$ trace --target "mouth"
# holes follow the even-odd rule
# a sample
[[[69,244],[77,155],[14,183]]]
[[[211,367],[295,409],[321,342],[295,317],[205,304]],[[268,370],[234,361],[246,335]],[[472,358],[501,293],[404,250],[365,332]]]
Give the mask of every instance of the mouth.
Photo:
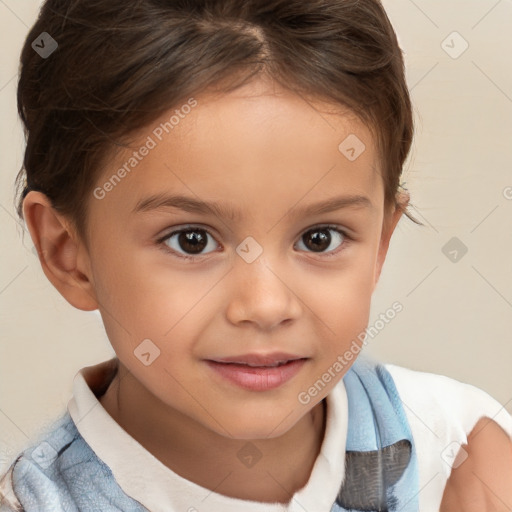
[[[243,355],[212,359],[209,359],[214,362],[228,364],[237,364],[251,367],[270,368],[281,366],[293,361],[304,359],[308,359],[306,357],[282,352],[276,352],[269,354],[247,354]]]
[[[228,362],[212,361],[222,364],[234,365],[255,368],[273,368],[282,366],[287,364],[292,361],[291,360],[287,361],[281,361],[271,364],[262,365],[262,364],[241,363],[235,362]]]
[[[218,378],[220,376],[223,381],[227,381],[247,390],[256,391],[266,391],[277,388],[286,383],[299,373],[309,358],[275,359],[269,362],[268,357],[263,363],[261,359],[257,362],[253,357],[249,362],[245,356],[246,361],[206,360],[207,365],[211,368]]]

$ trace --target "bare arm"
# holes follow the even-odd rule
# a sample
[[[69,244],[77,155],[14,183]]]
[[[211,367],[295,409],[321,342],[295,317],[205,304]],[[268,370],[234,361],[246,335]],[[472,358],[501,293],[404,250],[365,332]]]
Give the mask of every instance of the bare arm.
[[[498,512],[512,511],[512,440],[497,423],[488,418],[482,418],[478,422],[468,438],[468,444],[463,446],[468,455],[467,459],[459,466],[453,469],[446,486],[441,505],[440,512]]]

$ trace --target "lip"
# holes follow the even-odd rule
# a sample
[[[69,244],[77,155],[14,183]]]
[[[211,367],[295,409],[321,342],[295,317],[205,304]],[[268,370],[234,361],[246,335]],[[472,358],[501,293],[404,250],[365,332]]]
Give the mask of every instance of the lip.
[[[249,366],[246,364],[234,362],[220,362],[216,360],[206,360],[206,362],[213,371],[228,381],[242,388],[253,391],[265,391],[275,389],[283,385],[295,376],[302,369],[308,358],[300,358],[298,359],[288,360],[288,362],[279,366]]]
[[[228,357],[211,359],[211,361],[222,363],[236,363],[257,366],[273,366],[279,363],[286,362],[294,360],[303,359],[303,356],[281,352],[272,352],[274,353],[262,354],[254,353]]]

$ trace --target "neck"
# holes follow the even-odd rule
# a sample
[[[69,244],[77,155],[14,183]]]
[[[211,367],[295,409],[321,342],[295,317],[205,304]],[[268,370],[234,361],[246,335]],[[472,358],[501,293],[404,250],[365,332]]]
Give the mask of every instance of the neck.
[[[131,436],[160,461],[178,475],[199,485],[232,498],[262,502],[288,503],[295,492],[306,485],[323,441],[326,420],[325,399],[319,403],[282,436],[276,438],[251,440],[230,438],[222,436],[162,402],[139,383],[119,361],[119,369],[107,390],[99,399],[102,405],[113,419]],[[261,458],[251,465],[252,450]],[[248,455],[244,460],[245,449]]]

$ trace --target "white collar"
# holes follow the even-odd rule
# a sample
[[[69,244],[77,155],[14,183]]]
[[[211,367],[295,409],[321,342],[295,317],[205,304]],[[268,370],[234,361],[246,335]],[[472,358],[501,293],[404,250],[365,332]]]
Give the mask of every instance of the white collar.
[[[98,385],[92,387],[91,383],[103,382],[103,391],[116,358],[98,364],[83,368],[75,375],[73,383],[73,395],[68,404],[68,410],[79,432],[100,459],[109,466],[117,482],[125,493],[153,512],[185,511],[190,510],[217,512],[238,512],[242,510],[249,512],[301,512],[305,510],[330,511],[343,481],[345,469],[345,452],[348,422],[348,400],[342,378],[326,398],[327,411],[325,436],[307,484],[295,493],[288,505],[264,503],[231,498],[214,492],[182,477],[163,464],[132,437],[107,413],[96,396],[102,392]]]

